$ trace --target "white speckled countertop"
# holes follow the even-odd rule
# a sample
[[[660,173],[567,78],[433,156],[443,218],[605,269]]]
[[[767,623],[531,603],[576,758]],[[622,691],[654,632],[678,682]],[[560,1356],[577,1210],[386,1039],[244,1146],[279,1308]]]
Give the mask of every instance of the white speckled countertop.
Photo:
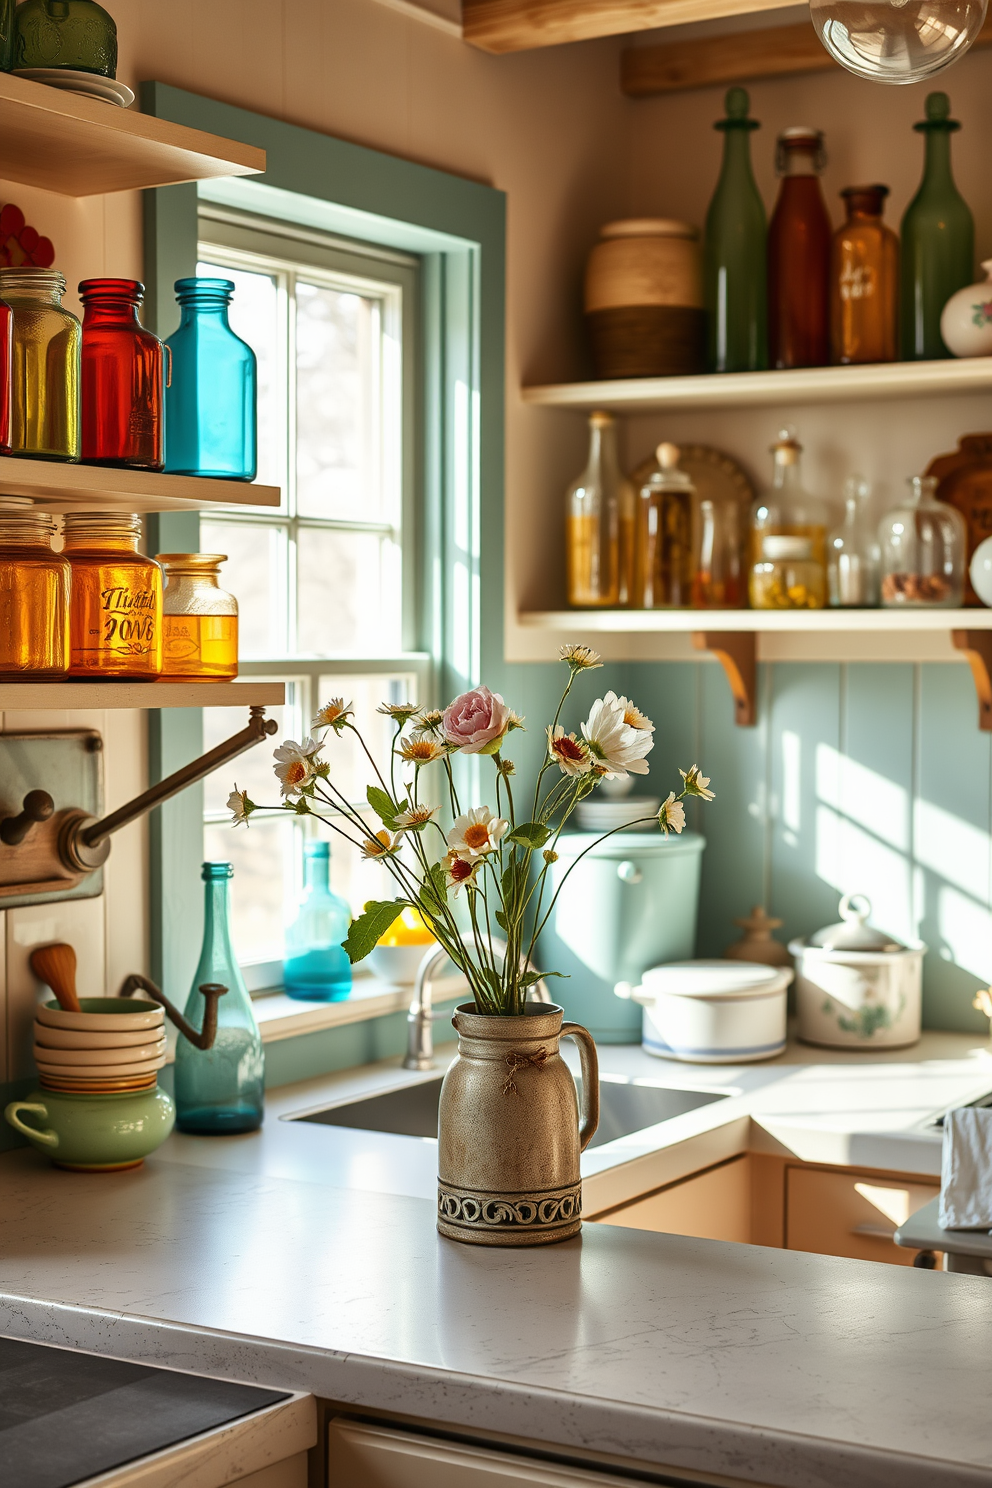
[[[577,1240],[544,1250],[500,1251],[458,1246],[435,1235],[433,1198],[433,1144],[284,1121],[280,1115],[402,1080],[393,1064],[274,1092],[263,1134],[219,1141],[175,1137],[139,1171],[97,1176],[57,1172],[32,1151],[12,1152],[0,1165],[0,1328],[11,1334],[315,1393],[339,1402],[679,1469],[786,1488],[924,1488],[991,1483],[992,1289],[985,1279],[592,1225]],[[979,1040],[933,1035],[918,1049],[868,1063],[805,1051],[771,1065],[732,1071],[667,1065],[628,1049],[603,1049],[606,1070],[630,1078],[735,1092],[731,1098],[677,1118],[652,1134],[588,1153],[587,1207],[602,1207],[651,1174],[692,1171],[715,1150],[757,1148],[906,1168],[891,1153],[913,1153],[912,1171],[931,1171],[940,1146],[927,1124],[934,1111],[992,1087],[992,1062]]]

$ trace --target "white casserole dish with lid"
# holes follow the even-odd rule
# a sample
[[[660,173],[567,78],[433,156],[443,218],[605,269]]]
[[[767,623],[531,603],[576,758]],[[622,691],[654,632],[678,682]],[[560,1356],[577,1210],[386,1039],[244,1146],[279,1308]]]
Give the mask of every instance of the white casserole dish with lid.
[[[769,1059],[783,1052],[786,1044],[786,990],[793,978],[793,969],[727,960],[693,960],[658,966],[644,973],[640,986],[630,990],[630,996],[643,1007],[643,1047],[647,1052],[662,1057],[707,1064],[732,1064]]]

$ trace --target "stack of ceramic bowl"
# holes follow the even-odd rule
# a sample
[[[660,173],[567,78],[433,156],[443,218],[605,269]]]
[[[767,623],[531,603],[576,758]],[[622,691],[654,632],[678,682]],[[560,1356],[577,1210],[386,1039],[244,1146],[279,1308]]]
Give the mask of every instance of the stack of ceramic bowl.
[[[608,797],[594,798],[580,802],[576,809],[576,822],[581,831],[605,833],[620,829],[628,829],[635,822],[639,823],[641,831],[651,830],[651,818],[657,818],[661,803],[659,798],[628,796],[617,799]]]
[[[38,1008],[34,1024],[34,1057],[42,1084],[46,1089],[81,1094],[109,1094],[144,1090],[156,1086],[158,1070],[167,1062],[163,1007],[148,1001],[119,998],[82,998],[79,1012],[66,1011],[53,1001]]]

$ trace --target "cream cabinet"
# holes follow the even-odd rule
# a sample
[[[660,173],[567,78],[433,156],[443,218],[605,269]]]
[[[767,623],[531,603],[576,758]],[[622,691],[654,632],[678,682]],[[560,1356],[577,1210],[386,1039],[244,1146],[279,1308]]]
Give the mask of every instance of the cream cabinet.
[[[743,1154],[703,1172],[665,1187],[640,1199],[597,1217],[599,1223],[726,1241],[749,1242],[752,1238],[751,1166],[748,1155]]]
[[[915,1252],[895,1246],[891,1235],[909,1216],[939,1193],[939,1183],[846,1170],[789,1165],[785,1170],[786,1200],[785,1245],[791,1249],[912,1266]]]

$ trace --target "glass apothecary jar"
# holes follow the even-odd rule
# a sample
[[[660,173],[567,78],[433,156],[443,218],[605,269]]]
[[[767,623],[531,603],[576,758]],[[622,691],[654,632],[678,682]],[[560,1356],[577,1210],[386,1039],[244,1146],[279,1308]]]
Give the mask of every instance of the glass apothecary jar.
[[[70,588],[70,567],[68,561],[50,547],[57,526],[50,515],[33,509],[29,498],[0,497],[0,681],[57,680],[65,676],[68,665],[69,647],[68,617]]]
[[[172,473],[253,481],[257,470],[257,366],[254,351],[230,328],[228,311],[236,287],[232,281],[220,278],[192,277],[176,281],[175,290],[181,313],[180,326],[166,342],[172,353],[172,379],[166,394],[166,469]]]
[[[877,536],[867,514],[870,486],[861,476],[851,476],[845,483],[845,516],[842,524],[831,533],[828,539],[828,581],[830,606],[844,608],[877,607],[879,603],[879,548]]]
[[[94,0],[22,0],[15,13],[14,67],[19,68],[61,68],[90,72],[111,78],[116,78],[118,45],[116,25],[111,15]]]
[[[219,569],[228,556],[208,553],[168,553],[156,555],[164,574],[162,640],[162,676],[189,679],[228,680],[238,676],[238,604],[236,598],[219,585]]]
[[[144,286],[138,281],[114,278],[100,278],[82,281],[78,287],[84,308],[82,328],[81,394],[82,423],[81,456],[84,462],[161,470],[164,464],[163,374],[164,353],[161,341],[138,322],[138,307],[144,296]]]
[[[881,600],[883,607],[932,607],[955,608],[962,604],[966,541],[964,520],[956,509],[936,499],[937,480],[932,477],[914,477],[910,480],[911,496],[905,503],[886,514],[878,528],[882,567]]]
[[[774,466],[772,488],[754,502],[751,518],[751,562],[748,593],[752,609],[816,609],[825,606],[827,595],[826,548],[828,517],[826,506],[803,488],[800,461],[802,449],[792,429],[785,428],[772,447]]]
[[[74,462],[80,458],[80,382],[81,324],[61,303],[67,285],[64,276],[55,270],[34,268],[0,268],[0,296],[12,309],[10,447],[15,455]]]
[[[71,513],[64,516],[64,551],[72,570],[70,617],[70,677],[154,680],[162,671],[162,572],[158,563],[138,552],[142,524],[137,514]]]
[[[586,468],[566,492],[566,546],[569,604],[578,607],[613,607],[629,605],[632,571],[635,490],[619,468],[615,416],[605,412],[593,412],[589,419],[590,444]]]
[[[657,446],[656,455],[659,469],[650,476],[641,488],[638,499],[635,533],[634,606],[645,609],[687,607],[692,604],[698,545],[699,514],[697,493],[688,474],[678,468],[679,448],[667,442]]]

